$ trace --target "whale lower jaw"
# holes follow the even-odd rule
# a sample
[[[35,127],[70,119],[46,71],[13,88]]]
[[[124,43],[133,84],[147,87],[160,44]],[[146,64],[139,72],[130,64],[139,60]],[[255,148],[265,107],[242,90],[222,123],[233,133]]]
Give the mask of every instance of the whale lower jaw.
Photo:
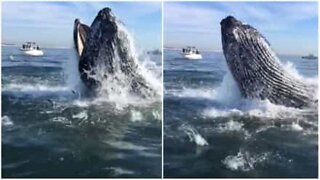
[[[271,49],[268,41],[254,28],[248,25],[243,24],[234,18],[229,16],[221,21],[221,27],[223,50],[228,66],[244,98],[268,100],[273,103],[276,104],[299,108],[309,106],[313,103],[312,91],[311,88],[299,80],[295,78],[286,72],[275,54]]]
[[[86,38],[88,33],[89,33],[90,29],[91,28],[86,25],[79,22],[81,21],[78,19],[76,19],[74,23],[74,27],[73,36],[74,40],[75,48],[79,57],[82,55],[83,50]]]

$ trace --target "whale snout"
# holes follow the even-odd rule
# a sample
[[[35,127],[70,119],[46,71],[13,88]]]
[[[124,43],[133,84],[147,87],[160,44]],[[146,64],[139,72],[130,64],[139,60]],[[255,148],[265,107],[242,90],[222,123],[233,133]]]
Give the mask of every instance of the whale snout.
[[[234,28],[242,25],[242,23],[238,20],[232,16],[228,16],[225,18],[220,22],[221,28],[226,30],[228,29],[232,29],[230,30],[234,29]]]
[[[112,12],[110,8],[106,7],[99,11],[97,17],[98,17],[103,20],[105,20],[114,21],[115,19],[115,17]]]
[[[241,23],[241,22],[237,20],[237,19],[232,16],[227,16],[227,17],[221,20],[220,25],[226,27],[234,26],[235,25],[240,25]]]
[[[221,21],[220,23],[221,27],[222,43],[226,52],[227,51],[230,49],[230,46],[225,46],[231,44],[236,45],[237,43],[238,31],[241,31],[242,23],[238,20],[232,16],[228,16],[222,20]]]

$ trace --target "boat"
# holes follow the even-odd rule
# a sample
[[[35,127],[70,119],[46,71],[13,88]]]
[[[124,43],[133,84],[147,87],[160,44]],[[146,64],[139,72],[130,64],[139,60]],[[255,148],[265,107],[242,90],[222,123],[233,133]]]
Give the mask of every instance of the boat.
[[[197,60],[202,59],[202,55],[200,54],[199,50],[194,47],[192,47],[188,46],[188,47],[182,49],[182,54],[184,57],[184,58],[192,60]]]
[[[147,54],[157,55],[161,55],[163,53],[158,49],[154,49],[156,50],[148,51]]]
[[[303,56],[300,58],[305,59],[318,59],[318,57],[312,54],[310,54],[306,56]]]
[[[20,49],[25,55],[34,56],[43,56],[44,54],[42,50],[40,49],[39,45],[38,45],[34,42],[28,42],[24,43]]]

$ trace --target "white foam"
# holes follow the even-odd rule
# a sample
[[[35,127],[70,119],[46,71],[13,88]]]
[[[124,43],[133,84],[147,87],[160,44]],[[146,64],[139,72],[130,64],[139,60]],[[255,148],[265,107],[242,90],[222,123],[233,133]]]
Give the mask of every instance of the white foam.
[[[159,111],[155,110],[153,110],[152,113],[153,117],[156,119],[161,121],[162,120],[161,115],[161,113]]]
[[[141,112],[133,110],[131,110],[131,119],[130,117],[131,121],[135,122],[138,121],[142,121],[143,120],[143,116]]]
[[[1,121],[2,119],[2,125],[5,126],[13,126],[14,124],[10,117],[5,115],[4,117],[3,115]]]
[[[244,129],[242,128],[244,124],[242,123],[240,123],[232,120],[230,121],[226,122],[228,123],[223,124],[218,127],[218,130],[223,132],[228,131],[240,131]]]
[[[243,99],[237,85],[229,71],[228,70],[226,74],[224,77],[222,82],[219,87],[213,88],[195,88],[183,87],[182,89],[176,90],[166,90],[166,94],[170,94],[177,97],[181,97],[200,98],[211,99],[217,101],[223,105],[228,106],[234,106],[236,102],[238,102],[242,100]]]
[[[130,170],[125,169],[120,167],[108,167],[104,169],[108,170],[112,170],[115,174],[116,175],[130,175],[134,174],[134,172]]]
[[[233,156],[232,155],[228,156],[223,160],[223,164],[225,164],[228,169],[233,170],[237,170],[241,169],[243,171],[248,171],[250,170],[250,166],[247,166],[247,163],[245,159],[243,154],[239,152],[237,155]]]
[[[291,125],[292,130],[295,131],[303,131],[303,127],[301,127],[298,123],[294,123],[294,121]]]
[[[86,100],[78,100],[80,99],[73,101],[73,105],[80,107],[88,107],[90,104],[90,102]]]
[[[211,108],[207,108],[209,109],[205,109],[202,114],[203,114],[204,117],[210,117],[214,118],[219,117],[227,117],[233,115],[243,115],[243,112],[237,109],[231,108],[233,109],[221,109]]]
[[[197,88],[199,89],[191,88],[187,88],[183,87],[183,89],[179,90],[172,90],[165,92],[168,94],[170,94],[177,97],[185,97],[202,98],[211,99],[215,99],[216,95],[216,91],[214,89],[204,88]]]
[[[149,148],[142,146],[133,144],[133,143],[121,141],[117,140],[119,141],[111,141],[107,140],[109,141],[105,141],[105,143],[109,144],[109,145],[118,149],[126,150],[130,150],[143,151],[150,149]]]
[[[256,155],[250,155],[250,153],[248,152],[244,152],[241,150],[236,154],[238,155],[230,155],[225,158],[222,162],[227,168],[233,171],[249,171],[254,169],[256,164],[261,163],[268,159],[271,154],[269,152],[263,153]]]
[[[241,116],[245,115],[267,119],[282,119],[295,118],[300,114],[304,112],[304,110],[291,107],[285,107],[287,106],[273,104],[269,101],[267,100],[252,100],[240,99],[238,103],[222,108],[224,109],[214,108],[210,108],[204,109],[202,113],[204,117],[216,118],[217,117],[226,117],[234,115],[241,115]]]
[[[2,88],[4,92],[5,91],[11,91],[28,92],[35,92],[42,91],[51,92],[66,91],[70,91],[71,94],[71,92],[69,88],[64,86],[53,86],[42,84],[7,84]]]
[[[72,115],[72,118],[77,119],[87,120],[88,118],[88,114],[86,110],[79,112],[78,114]]]
[[[201,135],[198,131],[189,125],[185,125],[181,126],[182,130],[188,135],[190,142],[194,142],[196,145],[200,146],[204,146],[209,145],[208,143]]]
[[[68,118],[59,116],[57,117],[53,117],[55,118],[49,119],[53,122],[58,122],[64,124],[71,124],[71,122]]]

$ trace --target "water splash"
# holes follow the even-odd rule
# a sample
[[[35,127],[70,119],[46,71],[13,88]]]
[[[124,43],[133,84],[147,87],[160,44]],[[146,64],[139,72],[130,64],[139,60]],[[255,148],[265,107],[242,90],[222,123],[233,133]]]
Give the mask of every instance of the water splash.
[[[84,111],[79,112],[78,114],[72,115],[72,118],[77,119],[87,120],[88,118],[88,112],[84,110]]]
[[[146,66],[150,66],[149,59],[148,58],[140,59],[143,56],[139,56],[138,52],[135,47],[134,40],[132,36],[122,24],[122,23],[117,22],[118,30],[117,36],[121,42],[121,47],[114,48],[113,65],[113,73],[108,74],[106,78],[105,73],[107,68],[105,63],[101,63],[96,66],[94,70],[95,74],[93,75],[89,73],[90,77],[94,79],[99,82],[100,86],[98,92],[98,97],[100,100],[104,100],[114,104],[117,109],[122,109],[130,105],[134,105],[138,102],[148,103],[158,101],[160,100],[160,96],[162,92],[162,85],[161,80],[159,75],[157,76],[156,72],[151,70]],[[134,66],[132,76],[129,76],[121,67],[124,60],[120,58],[118,48],[122,49],[127,53],[128,57],[128,61],[134,61],[129,66]],[[139,93],[135,93],[132,87],[132,83],[135,83],[135,81],[142,81],[149,87],[139,87]],[[118,46],[115,43],[114,46]]]
[[[181,130],[186,133],[190,141],[190,142],[194,142],[196,145],[201,146],[205,146],[209,145],[205,138],[203,138],[199,132],[191,126],[185,124],[181,126]]]
[[[249,152],[241,150],[236,154],[238,155],[230,155],[225,158],[222,162],[227,168],[233,171],[247,171],[254,170],[256,165],[265,161],[270,157],[271,153],[269,152],[262,153],[254,155],[251,155]]]
[[[14,124],[10,117],[5,115],[6,116],[2,116],[1,121],[3,126],[13,126]]]
[[[144,119],[142,113],[138,111],[134,110],[131,110],[131,120],[132,122],[141,121]]]

